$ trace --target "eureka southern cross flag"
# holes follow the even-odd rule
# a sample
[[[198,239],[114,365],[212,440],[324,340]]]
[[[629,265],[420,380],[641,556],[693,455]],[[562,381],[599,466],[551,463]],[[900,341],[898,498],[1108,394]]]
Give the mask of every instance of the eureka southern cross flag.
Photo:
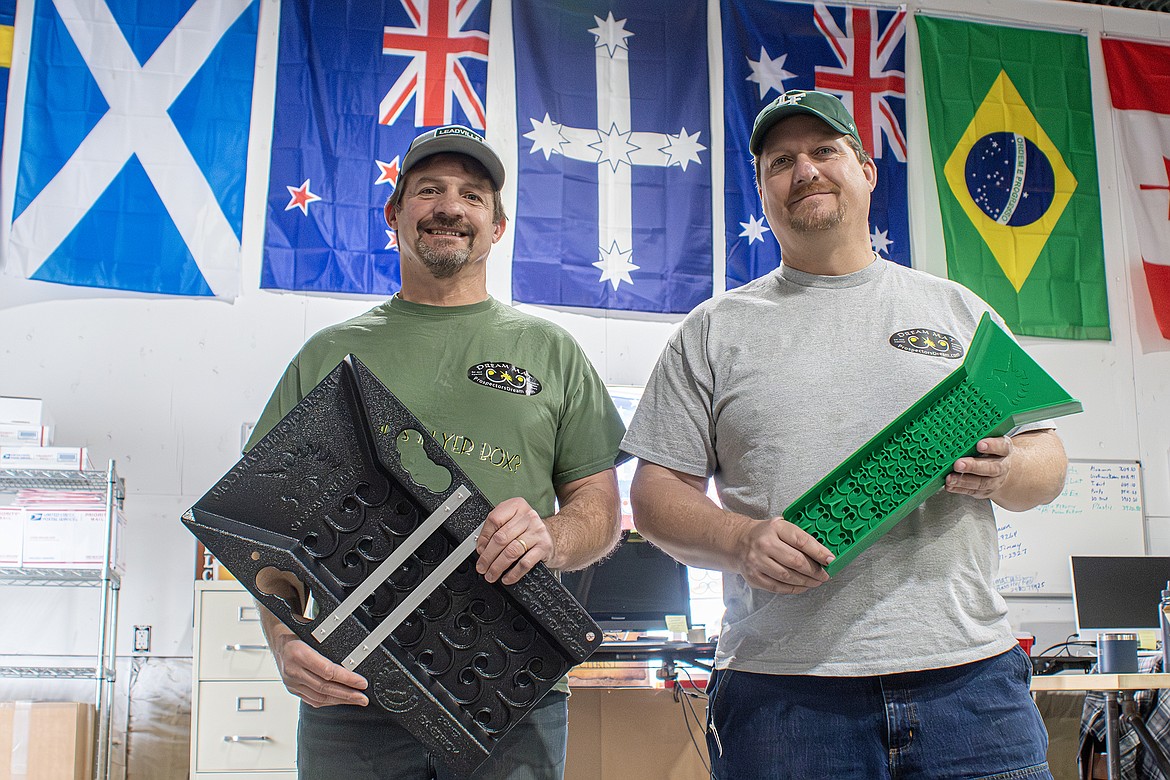
[[[427,129],[453,123],[484,129],[490,2],[477,0],[385,0],[357,3],[334,0],[282,0],[274,122],[261,288],[387,295],[401,287],[396,235],[386,226],[383,207],[397,182],[400,161],[414,137]]]
[[[949,277],[976,292],[998,311],[1016,334],[1073,339],[1110,339],[1110,335],[1086,39],[1082,36],[1012,28],[918,16],[928,123],[946,247]]]
[[[686,312],[712,295],[711,192],[706,10],[704,3],[679,3],[674,0],[592,0],[570,3],[559,0],[513,0],[519,146],[518,198],[512,279],[514,300],[531,303],[656,312]]]
[[[1162,336],[1170,340],[1170,47],[1115,39],[1101,39],[1113,108],[1114,123],[1121,141],[1128,177],[1128,195],[1138,232],[1138,245],[1155,316]]]
[[[8,260],[17,262],[27,278],[65,284],[156,293],[234,298],[238,290],[244,191],[259,3],[253,0],[34,0],[34,7]]]
[[[724,74],[726,287],[731,290],[775,269],[780,263],[780,249],[763,215],[748,144],[755,117],[762,107],[789,89],[815,89],[837,95],[853,114],[864,149],[871,154],[878,170],[877,185],[870,199],[871,248],[882,258],[910,266],[910,251],[907,199],[907,144],[905,136],[905,10],[748,0],[726,0],[722,4]]]

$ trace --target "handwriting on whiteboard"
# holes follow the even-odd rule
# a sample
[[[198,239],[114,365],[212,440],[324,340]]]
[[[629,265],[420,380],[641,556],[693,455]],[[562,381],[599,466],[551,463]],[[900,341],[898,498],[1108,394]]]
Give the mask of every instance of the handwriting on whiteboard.
[[[1085,513],[1087,506],[1097,511],[1141,512],[1140,481],[1139,467],[1135,464],[1083,464],[1088,468],[1070,469],[1064,490],[1053,503],[1031,510],[1037,514],[1055,516]]]
[[[1050,504],[1019,513],[1008,512],[996,507],[1000,572],[994,583],[1002,593],[1067,594],[1071,589],[1068,573],[1068,556],[1072,554],[1140,554],[1144,550],[1140,465],[1135,462],[1095,462],[1079,461],[1070,463],[1066,484],[1060,496]]]

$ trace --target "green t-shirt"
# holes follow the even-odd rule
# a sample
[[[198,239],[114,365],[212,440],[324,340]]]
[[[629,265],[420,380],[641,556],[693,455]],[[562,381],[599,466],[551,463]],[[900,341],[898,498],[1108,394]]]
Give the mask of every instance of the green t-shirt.
[[[396,296],[356,318],[324,329],[310,339],[288,367],[263,412],[247,447],[251,447],[350,353],[356,355],[422,423],[493,504],[519,495],[544,518],[555,512],[555,486],[613,467],[624,427],[600,377],[573,338],[560,327],[490,299],[466,306],[446,307],[414,304]]]

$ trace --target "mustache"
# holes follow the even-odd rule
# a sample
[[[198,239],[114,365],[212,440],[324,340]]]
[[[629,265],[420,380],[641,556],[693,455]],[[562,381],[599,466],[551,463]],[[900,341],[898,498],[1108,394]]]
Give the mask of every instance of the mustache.
[[[793,203],[809,195],[825,193],[832,194],[838,191],[832,187],[828,187],[815,183],[811,183],[791,192],[790,191],[789,203]]]
[[[474,231],[470,225],[457,218],[451,218],[435,217],[423,223],[420,223],[419,228],[423,230],[436,229],[451,230],[473,235]]]

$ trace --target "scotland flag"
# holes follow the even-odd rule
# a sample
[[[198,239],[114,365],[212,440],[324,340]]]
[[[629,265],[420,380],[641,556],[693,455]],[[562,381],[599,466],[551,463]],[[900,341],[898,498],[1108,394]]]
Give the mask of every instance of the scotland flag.
[[[839,96],[854,117],[864,149],[871,154],[878,169],[878,184],[872,196],[870,213],[871,245],[879,257],[910,266],[905,135],[905,10],[795,3],[730,0],[722,3],[726,145],[726,194],[725,198],[726,288],[738,287],[778,267],[781,252],[763,215],[748,143],[754,119],[762,107],[789,89],[816,89]]]
[[[552,0],[516,0],[513,4],[519,137],[518,198],[513,273],[513,299],[531,303],[658,312],[685,312],[712,295],[710,142],[705,5],[664,0],[599,0],[569,4]]]
[[[259,4],[254,0],[35,0],[9,250],[25,277],[49,282],[168,294],[234,297],[238,289],[244,186]]]

